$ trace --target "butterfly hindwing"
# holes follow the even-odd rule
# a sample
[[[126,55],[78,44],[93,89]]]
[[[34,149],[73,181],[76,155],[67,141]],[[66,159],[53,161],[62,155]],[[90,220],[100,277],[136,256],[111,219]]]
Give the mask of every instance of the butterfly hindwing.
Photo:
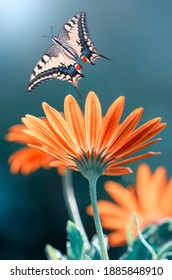
[[[83,75],[81,71],[80,65],[78,64],[66,54],[64,49],[59,48],[58,45],[52,45],[45,53],[41,59],[38,62],[34,69],[30,78],[30,82],[29,84],[28,91],[30,91],[38,85],[43,82],[52,79],[58,79],[67,81],[73,83],[73,84],[77,89],[79,80],[83,77]]]

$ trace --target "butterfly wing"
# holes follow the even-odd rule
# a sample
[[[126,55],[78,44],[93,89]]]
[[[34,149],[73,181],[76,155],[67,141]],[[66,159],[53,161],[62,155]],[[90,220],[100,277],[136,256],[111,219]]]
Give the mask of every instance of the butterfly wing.
[[[94,65],[96,59],[101,57],[105,58],[109,60],[108,58],[100,54],[98,54],[94,45],[89,36],[86,19],[86,14],[85,12],[81,12],[73,17],[64,25],[60,31],[59,35],[59,39],[64,45],[72,47],[75,51],[77,55],[81,58],[83,62],[89,62]]]
[[[86,15],[83,11],[70,19],[60,30],[58,38],[54,37],[52,39],[54,43],[52,46],[50,46],[43,56],[38,62],[35,67],[30,78],[28,89],[29,92],[38,85],[43,82],[54,78],[67,81],[72,83],[76,89],[79,94],[78,85],[79,80],[83,77],[82,70],[80,64],[76,64],[76,60],[79,56],[83,62],[89,62],[93,65],[97,58],[103,57],[107,59],[104,55],[98,54],[96,50],[92,41],[90,40],[86,21]]]
[[[57,44],[53,44],[55,45],[50,46],[47,50],[43,56],[38,62],[35,67],[31,75],[29,83],[28,90],[30,92],[37,86],[41,83],[51,79],[58,79],[70,82],[73,84],[77,91],[78,91],[78,84],[79,80],[83,77],[82,70],[80,65],[76,63],[70,53],[61,46]]]

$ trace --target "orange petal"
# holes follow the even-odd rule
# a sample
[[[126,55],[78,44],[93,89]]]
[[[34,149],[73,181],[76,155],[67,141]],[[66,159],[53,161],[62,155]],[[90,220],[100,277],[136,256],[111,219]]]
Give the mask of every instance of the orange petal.
[[[23,131],[26,133],[30,135],[36,139],[38,143],[40,143],[46,147],[48,147],[53,150],[57,152],[58,155],[58,151],[61,150],[67,153],[73,153],[73,150],[69,143],[68,143],[63,139],[59,136],[54,134],[54,132],[52,132],[47,124],[40,119],[30,115],[26,115],[26,118],[22,118],[22,120],[25,125],[28,129],[29,130]]]
[[[157,168],[155,172],[152,174],[147,164],[143,164],[139,166],[137,173],[137,191],[139,203],[142,213],[150,218],[153,217],[154,220],[157,216],[157,219],[162,216],[161,211],[161,202],[163,194],[165,190],[165,186],[167,181],[167,177],[165,169],[162,167]]]
[[[99,214],[101,217],[105,217],[107,216],[111,217],[112,221],[114,218],[115,217],[119,217],[121,219],[126,219],[126,218],[128,215],[128,211],[124,210],[126,209],[121,208],[112,202],[111,201],[103,200],[99,200],[98,202],[98,206]],[[87,214],[91,216],[93,216],[93,210],[91,205],[89,205],[86,209]]]
[[[119,127],[117,133],[115,130],[109,142],[108,147],[108,152],[114,151],[112,152],[114,152],[120,148],[122,146],[123,146],[126,141],[128,136],[134,129],[139,122],[143,112],[143,108],[138,108],[132,112],[123,122]]]
[[[20,172],[24,175],[28,175],[33,172],[42,167],[47,168],[49,168],[49,164],[52,159],[52,157],[45,153],[37,149],[30,148],[26,147],[28,148],[24,148],[17,151],[10,156],[8,161],[10,165],[10,171],[15,174]]]
[[[113,153],[108,155],[108,157],[116,156],[118,159],[118,157],[120,158],[124,158],[143,149],[144,149],[157,142],[161,140],[161,138],[156,138],[158,139],[155,139],[138,146],[134,146],[133,148],[129,147],[123,147],[114,154]]]
[[[39,144],[35,137],[32,137],[32,135],[28,133],[24,132],[26,131],[26,129],[25,125],[21,124],[17,124],[10,127],[8,132],[5,137],[6,140],[9,141],[18,143],[23,144],[28,144],[26,143],[35,144]],[[47,119],[44,117],[40,117],[40,119],[46,123],[47,123]]]
[[[25,129],[25,126],[23,125],[15,125],[11,127],[10,126],[9,132],[5,135],[5,139],[10,142],[14,142],[23,144],[27,144],[28,142],[34,144],[35,144],[35,140],[30,136],[23,132],[23,129]]]
[[[109,235],[108,233],[108,239],[110,247],[114,247],[121,246],[125,245],[127,243],[125,230],[118,230],[118,231],[110,233]]]
[[[25,125],[19,124],[15,124],[17,125],[14,125],[9,128],[9,132],[21,132],[23,130],[24,126]]]
[[[31,144],[28,144],[28,147],[32,148],[37,149],[51,156],[55,159],[56,158],[64,158],[62,157],[66,156],[66,154],[61,152],[60,150],[54,149],[52,149],[54,148],[50,146],[50,147],[43,145],[44,146],[39,146]]]
[[[148,165],[144,163],[139,165],[136,176],[136,188],[138,200],[140,207],[140,208],[143,213],[147,213],[148,210],[149,212],[149,201],[148,197],[150,182],[152,174],[152,173]]]
[[[69,128],[74,135],[75,138],[78,143],[78,146],[82,148],[84,151],[87,150],[86,144],[85,129],[83,115],[78,104],[74,98],[70,95],[68,95],[65,99],[64,106],[65,118],[68,124]]]
[[[108,143],[111,138],[112,133],[113,134],[117,127],[122,115],[124,107],[125,101],[125,97],[123,96],[121,96],[114,101],[108,110],[104,118],[103,119],[102,130],[101,128],[100,136],[98,140],[97,149],[96,151],[98,152],[102,150],[106,147]]]
[[[64,168],[62,169],[67,168],[67,169],[69,168],[76,171],[79,171],[76,165],[75,164],[75,163],[67,161],[66,159],[66,161],[60,160],[54,160],[56,161],[51,161],[50,164],[51,167],[54,167],[59,169],[60,168]]]
[[[164,167],[158,167],[152,175],[150,182],[149,193],[149,198],[151,206],[151,211],[155,211],[159,212],[160,210],[160,201],[162,197],[164,190],[165,187],[167,182],[167,175],[166,171]]]
[[[101,106],[98,98],[95,93],[91,91],[88,95],[86,99],[85,106],[85,125],[87,141],[89,151],[90,151],[94,148],[100,133],[100,131],[102,124],[102,117]]]
[[[61,114],[56,110],[45,102],[44,101],[42,105],[47,118],[52,128],[52,131],[62,139],[63,139],[64,142],[73,149],[76,150],[77,147],[79,149],[77,142],[70,130],[67,123]]]
[[[28,132],[27,130],[23,130],[24,132],[30,135],[29,132],[35,132],[35,136],[36,134],[39,139],[39,136],[45,136],[50,140],[54,138],[55,138],[55,136],[49,128],[47,124],[45,122],[38,118],[27,114],[26,117],[22,118],[22,121],[28,129]]]
[[[113,220],[112,217],[107,216],[103,217],[105,216],[101,217],[101,222],[104,229],[111,230],[118,230],[125,229],[127,221],[127,219],[122,219],[118,217],[113,217]]]
[[[115,168],[114,169],[118,166],[125,164],[126,164],[137,161],[143,159],[153,156],[159,155],[161,153],[159,152],[149,152],[138,156],[132,157],[125,160],[118,161],[112,164],[111,163],[111,168]]]
[[[103,173],[103,175],[116,176],[120,176],[128,174],[131,174],[132,172],[132,171],[129,167],[117,166],[114,167],[112,166],[108,167]]]
[[[137,135],[137,140],[134,138],[132,139],[133,143],[135,142],[133,141],[138,141],[135,144],[135,145],[138,144],[136,145],[140,144],[139,145],[145,142],[147,142],[147,141],[155,136],[165,128],[166,124],[162,123],[163,124],[159,124],[149,131],[149,128],[146,132],[146,130],[142,132],[143,136],[142,138],[140,134]]]
[[[157,118],[153,119],[144,124],[137,129],[128,137],[127,141],[127,145],[131,147],[132,143],[134,146],[139,145],[147,141],[156,135],[167,125],[163,123],[161,124],[160,125],[161,118]]]
[[[167,184],[165,188],[164,189],[160,203],[160,208],[164,216],[164,217],[171,216],[172,216],[172,179],[171,177]]]
[[[105,188],[108,193],[112,198],[115,201],[122,207],[126,210],[130,211],[131,212],[140,210],[139,209],[138,204],[136,198],[134,198],[131,192],[118,183],[116,182],[109,181],[105,183]]]

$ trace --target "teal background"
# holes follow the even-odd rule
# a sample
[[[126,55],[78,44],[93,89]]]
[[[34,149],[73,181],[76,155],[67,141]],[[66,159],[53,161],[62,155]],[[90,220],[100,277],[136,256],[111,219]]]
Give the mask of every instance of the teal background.
[[[21,118],[27,113],[39,116],[44,115],[40,104],[45,101],[62,112],[64,97],[70,93],[80,102],[74,88],[71,84],[57,80],[47,82],[37,87],[31,94],[27,94],[27,88],[30,75],[36,63],[44,52],[51,45],[51,39],[43,38],[42,35],[50,36],[50,26],[53,26],[54,34],[57,34],[64,23],[77,13],[83,11],[87,12],[87,22],[90,35],[99,53],[111,58],[112,62],[102,59],[96,61],[96,67],[89,64],[83,64],[84,79],[80,81],[79,86],[84,100],[89,90],[95,91],[100,99],[104,113],[113,101],[120,95],[126,95],[126,104],[124,117],[136,108],[141,106],[145,108],[141,123],[160,115],[168,125],[160,135],[163,139],[148,150],[163,152],[160,156],[145,160],[153,170],[160,165],[166,166],[169,176],[172,176],[171,159],[172,127],[171,123],[172,113],[171,107],[172,101],[172,10],[172,2],[168,0],[111,0],[101,1],[65,0],[61,1],[49,0],[0,0],[0,59],[1,63],[0,88],[0,236],[0,259],[45,259],[44,247],[47,242],[65,253],[65,229],[68,216],[63,200],[61,186],[61,179],[54,169],[48,171],[40,170],[29,176],[15,175],[10,174],[7,160],[10,154],[21,146],[17,144],[5,142],[4,137],[10,126],[20,122]],[[89,192],[86,180],[77,172],[74,177],[76,196],[86,230],[90,239],[95,232],[92,219],[85,214],[85,209],[89,202]],[[130,164],[134,171],[132,175],[121,178],[117,178],[125,185],[129,182],[135,182],[135,173],[138,163]],[[102,186],[107,177],[103,177],[99,182],[97,195],[101,198],[107,197]],[[111,249],[110,258],[117,258],[123,250]]]

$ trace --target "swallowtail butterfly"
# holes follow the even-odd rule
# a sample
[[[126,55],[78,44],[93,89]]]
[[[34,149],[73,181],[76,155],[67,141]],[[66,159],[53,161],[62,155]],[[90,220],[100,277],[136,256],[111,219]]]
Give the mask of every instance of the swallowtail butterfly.
[[[84,62],[88,62],[94,64],[95,60],[102,57],[108,59],[108,58],[102,55],[97,53],[93,43],[90,39],[89,36],[86,20],[86,13],[81,12],[70,19],[61,29],[59,33],[58,37],[52,37],[53,44],[47,49],[42,57],[38,62],[35,67],[31,75],[29,83],[28,90],[30,92],[37,86],[41,83],[48,80],[53,79],[58,79],[70,82],[74,85],[75,89],[79,92],[78,87],[78,83],[80,79],[84,77],[82,73],[82,68],[80,64],[75,61],[79,58]]]

